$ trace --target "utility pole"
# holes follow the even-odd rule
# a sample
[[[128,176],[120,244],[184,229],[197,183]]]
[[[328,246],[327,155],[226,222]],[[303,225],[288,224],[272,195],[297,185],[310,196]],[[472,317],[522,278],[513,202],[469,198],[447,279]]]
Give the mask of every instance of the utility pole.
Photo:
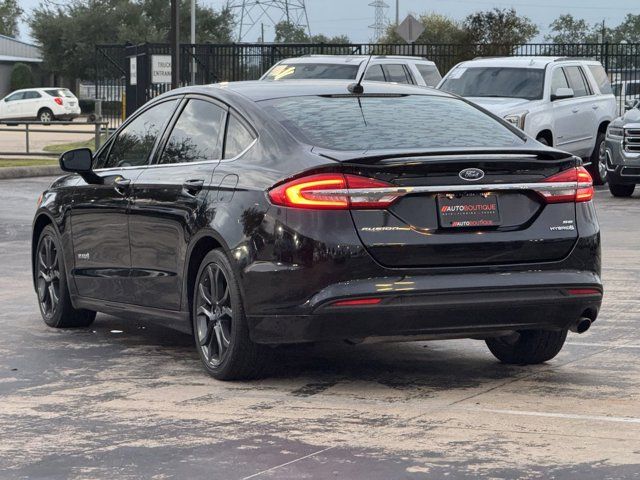
[[[179,0],[171,0],[171,22],[170,33],[171,55],[171,64],[172,68],[171,79],[171,85],[172,89],[178,88],[180,79],[179,71],[180,72],[179,58],[180,60],[179,49]]]
[[[395,19],[395,23],[397,27],[399,24],[399,0],[396,0],[396,4]]]
[[[196,42],[196,0],[191,0],[191,32],[190,41],[193,46]],[[192,46],[191,53],[192,53],[191,68],[191,84],[195,86],[196,68],[195,52],[195,48],[196,47]]]

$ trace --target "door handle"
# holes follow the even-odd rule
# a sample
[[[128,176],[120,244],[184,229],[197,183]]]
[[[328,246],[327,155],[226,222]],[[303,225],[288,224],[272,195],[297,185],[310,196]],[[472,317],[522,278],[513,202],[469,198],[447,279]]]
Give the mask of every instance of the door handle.
[[[183,189],[189,193],[194,194],[198,192],[203,188],[204,184],[204,180],[202,179],[189,179],[191,180],[186,180],[183,184]]]
[[[579,111],[579,109],[578,108],[574,108],[573,110],[572,108],[572,113],[578,113]]]
[[[592,105],[592,109],[596,110],[600,107],[598,105]]]
[[[124,195],[126,190],[127,190],[131,183],[131,180],[123,177],[117,177],[114,181],[114,188],[116,191],[122,195]]]

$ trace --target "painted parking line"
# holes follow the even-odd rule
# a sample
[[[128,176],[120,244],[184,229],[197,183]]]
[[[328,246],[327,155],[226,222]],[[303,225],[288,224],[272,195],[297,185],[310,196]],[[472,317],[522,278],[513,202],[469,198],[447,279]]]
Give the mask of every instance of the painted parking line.
[[[587,415],[562,413],[527,411],[500,409],[470,408],[461,408],[459,409],[470,411],[510,415],[553,418],[592,421],[597,421],[619,423],[640,424],[640,418],[632,417],[607,416],[593,415]]]
[[[584,342],[565,342],[565,345],[576,346],[598,347],[613,348],[617,349],[619,348],[623,348],[640,349],[640,344],[614,344],[610,343]]]
[[[248,480],[257,477],[261,475],[272,471],[292,464],[297,462],[314,456],[335,448],[335,446],[331,446],[298,458],[293,460],[270,468],[256,473],[249,476],[243,478],[242,480]]]

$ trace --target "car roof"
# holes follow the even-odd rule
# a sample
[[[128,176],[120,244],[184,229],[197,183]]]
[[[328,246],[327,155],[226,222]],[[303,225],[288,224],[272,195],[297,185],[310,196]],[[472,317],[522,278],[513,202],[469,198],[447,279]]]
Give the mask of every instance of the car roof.
[[[182,89],[185,93],[202,89],[212,89],[236,93],[256,102],[269,99],[299,96],[338,95],[349,95],[348,87],[354,81],[338,80],[315,80],[305,79],[303,80],[284,80],[276,82],[250,81],[219,83],[201,87],[186,87]],[[453,97],[453,95],[432,88],[386,82],[374,82],[364,81],[363,85],[365,94],[404,94],[429,95],[443,97]]]
[[[536,68],[543,69],[551,63],[564,62],[582,62],[592,64],[600,64],[596,60],[585,58],[576,58],[557,56],[513,56],[511,57],[488,57],[478,58],[460,63],[459,66],[475,66],[498,67],[525,68]]]
[[[293,57],[284,59],[277,63],[287,63],[291,64],[302,63],[324,63],[347,64],[359,64],[370,58],[370,55],[324,55],[313,54],[297,57]],[[427,63],[431,64],[435,63],[423,57],[415,56],[385,55],[372,55],[371,60],[378,60],[388,59],[397,60],[409,60],[413,62]]]

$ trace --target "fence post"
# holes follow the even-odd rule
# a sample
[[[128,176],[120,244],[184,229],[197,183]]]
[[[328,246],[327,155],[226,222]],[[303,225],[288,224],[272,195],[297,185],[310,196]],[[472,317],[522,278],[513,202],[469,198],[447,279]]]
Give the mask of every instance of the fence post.
[[[609,42],[605,41],[603,45],[603,54],[604,66],[607,73],[609,72],[609,65],[610,67],[609,60]]]
[[[101,133],[100,128],[101,124],[99,119],[96,119],[94,125],[94,146],[95,144],[94,154],[99,149],[100,145],[100,135]]]
[[[29,125],[27,122],[25,125],[26,129],[25,130],[26,136],[25,134],[26,140],[26,153],[30,153],[29,143]]]

